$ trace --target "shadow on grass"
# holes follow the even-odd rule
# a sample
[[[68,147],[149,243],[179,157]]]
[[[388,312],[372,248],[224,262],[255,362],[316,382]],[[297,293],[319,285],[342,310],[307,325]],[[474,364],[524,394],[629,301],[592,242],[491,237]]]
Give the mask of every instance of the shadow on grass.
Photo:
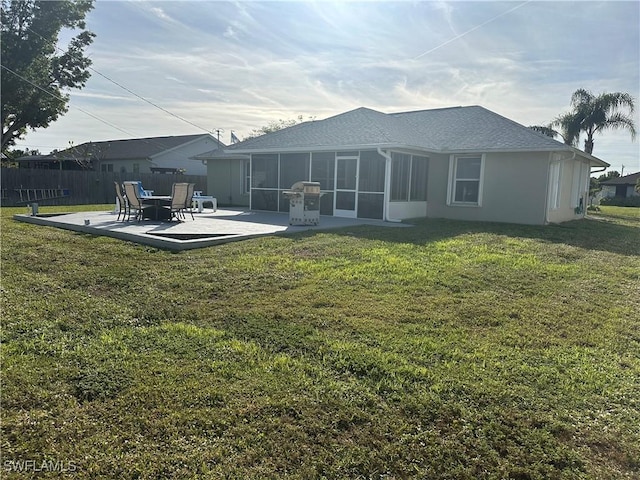
[[[335,230],[336,234],[376,240],[424,245],[433,242],[465,234],[486,233],[539,240],[545,242],[564,244],[580,248],[632,256],[640,256],[640,221],[637,226],[625,225],[604,219],[589,218],[564,223],[539,226],[483,222],[473,222],[442,219],[422,219],[411,221],[415,228],[396,229],[371,226],[364,226]]]

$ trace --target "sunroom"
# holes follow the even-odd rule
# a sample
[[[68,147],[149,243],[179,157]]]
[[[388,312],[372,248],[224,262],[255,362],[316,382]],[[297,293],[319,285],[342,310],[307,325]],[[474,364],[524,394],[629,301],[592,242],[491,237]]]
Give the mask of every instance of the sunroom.
[[[250,193],[250,209],[255,210],[289,212],[289,200],[282,194],[298,181],[320,182],[321,194],[320,214],[343,217],[377,219],[390,221],[426,215],[428,164],[428,157],[414,152],[394,151],[378,149],[294,152],[290,153],[252,153],[248,162]]]

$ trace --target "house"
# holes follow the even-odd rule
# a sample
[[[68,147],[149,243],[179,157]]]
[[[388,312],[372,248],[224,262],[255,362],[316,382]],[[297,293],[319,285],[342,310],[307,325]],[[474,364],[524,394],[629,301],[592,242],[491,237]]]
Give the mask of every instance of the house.
[[[192,159],[194,155],[225,146],[210,134],[197,134],[194,135],[168,136],[94,142],[88,142],[48,155],[27,156],[17,159],[19,166],[33,168],[45,168],[69,170],[89,169],[107,172],[160,173],[174,173],[178,172],[194,175],[206,175],[207,171],[206,166],[203,162]]]
[[[601,183],[602,189],[602,197],[617,197],[626,198],[636,196],[640,196],[640,193],[635,190],[637,183],[640,178],[640,172],[639,172],[628,175],[610,179]]]
[[[584,217],[591,167],[608,167],[606,162],[553,139],[479,106],[470,106],[387,114],[367,108],[360,108],[319,121],[310,121],[202,154],[194,157],[207,162],[208,188],[222,204],[249,206],[252,210],[289,211],[289,202],[283,194],[295,181],[306,180],[320,182],[322,194],[320,214],[397,221],[409,218],[427,217],[534,224],[565,221]]]

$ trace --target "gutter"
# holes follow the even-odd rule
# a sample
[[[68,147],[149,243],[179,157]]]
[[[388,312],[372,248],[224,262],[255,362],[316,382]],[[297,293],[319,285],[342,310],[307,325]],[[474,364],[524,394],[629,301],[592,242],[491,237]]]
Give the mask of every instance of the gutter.
[[[398,223],[402,221],[401,219],[394,219],[389,217],[389,204],[388,199],[390,195],[391,183],[391,163],[392,159],[388,151],[383,151],[381,147],[377,146],[377,153],[385,158],[385,187],[383,207],[383,220],[390,222]]]

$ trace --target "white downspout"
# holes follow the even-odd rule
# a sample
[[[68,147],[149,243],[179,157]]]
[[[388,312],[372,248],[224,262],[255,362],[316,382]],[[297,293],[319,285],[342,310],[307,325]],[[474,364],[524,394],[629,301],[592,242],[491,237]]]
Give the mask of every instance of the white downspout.
[[[389,217],[389,201],[391,186],[391,177],[392,159],[390,154],[382,150],[381,147],[377,147],[377,152],[385,158],[385,184],[384,191],[383,214],[383,220],[390,222],[401,222],[401,219],[393,219]]]

